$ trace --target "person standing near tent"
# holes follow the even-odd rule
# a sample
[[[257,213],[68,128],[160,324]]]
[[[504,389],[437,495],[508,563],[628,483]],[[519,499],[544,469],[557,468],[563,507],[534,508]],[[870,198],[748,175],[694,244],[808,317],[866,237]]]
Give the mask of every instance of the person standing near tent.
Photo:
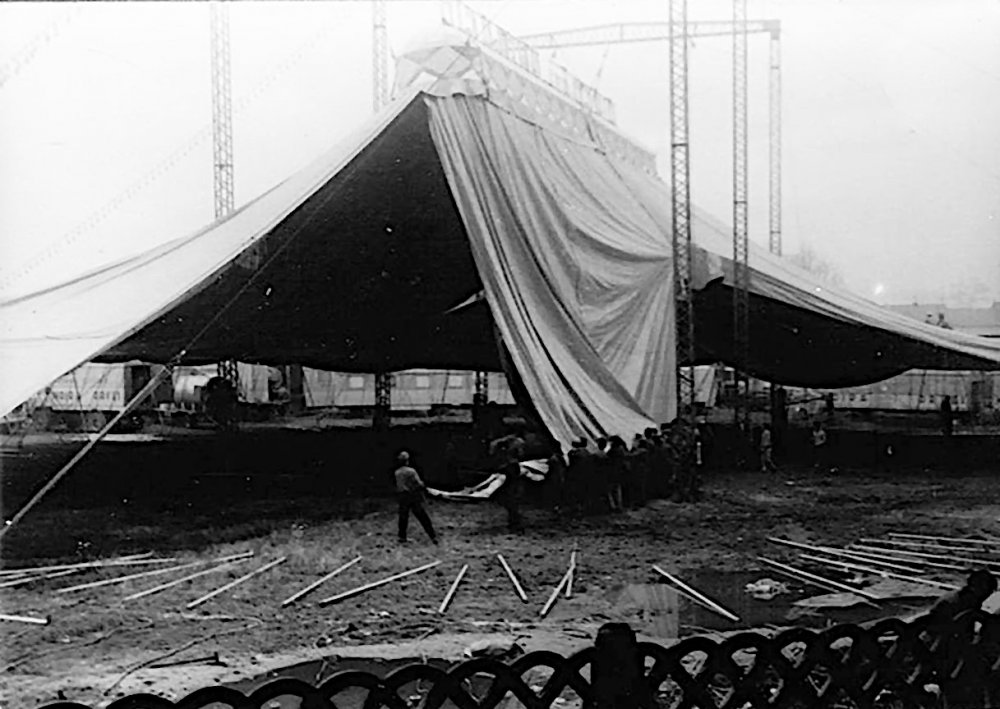
[[[571,506],[578,509],[583,501],[582,492],[586,490],[593,485],[595,477],[594,469],[595,465],[594,455],[588,450],[586,437],[573,441],[571,450],[567,454],[568,465],[567,472],[568,483],[567,488],[567,498]]]
[[[761,431],[760,440],[760,454],[761,472],[765,473],[776,472],[777,468],[773,460],[773,436],[770,424],[764,424]]]
[[[406,543],[409,517],[411,511],[420,523],[434,544],[438,544],[438,539],[429,516],[423,506],[423,496],[426,488],[416,469],[410,466],[410,456],[408,452],[402,450],[397,457],[398,466],[394,472],[398,503],[398,538],[401,543]]]
[[[946,394],[943,398],[940,408],[942,431],[943,435],[947,437],[952,436],[954,423],[953,420],[953,410],[950,396]]]
[[[623,439],[618,436],[611,436],[606,455],[606,463],[607,477],[606,481],[607,501],[612,512],[624,512],[623,495],[623,485],[627,477],[628,463],[627,457],[628,449]]]
[[[525,444],[521,427],[515,427],[509,435],[491,442],[491,455],[501,454],[501,471],[506,477],[502,488],[498,492],[498,499],[507,512],[508,522],[508,529],[513,532],[523,531],[523,523],[520,512],[520,503],[523,493],[523,482],[520,465],[524,455]]]
[[[814,469],[818,470],[823,469],[823,472],[827,472],[828,467],[827,460],[827,451],[828,439],[827,434],[819,420],[815,420],[812,427],[811,436]]]

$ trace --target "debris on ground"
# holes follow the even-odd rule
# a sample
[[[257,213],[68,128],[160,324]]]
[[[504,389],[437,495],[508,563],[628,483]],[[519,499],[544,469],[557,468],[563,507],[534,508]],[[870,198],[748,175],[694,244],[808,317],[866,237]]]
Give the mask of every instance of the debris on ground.
[[[789,588],[785,583],[766,577],[745,585],[745,591],[757,600],[770,600],[779,595],[785,594],[789,593]]]

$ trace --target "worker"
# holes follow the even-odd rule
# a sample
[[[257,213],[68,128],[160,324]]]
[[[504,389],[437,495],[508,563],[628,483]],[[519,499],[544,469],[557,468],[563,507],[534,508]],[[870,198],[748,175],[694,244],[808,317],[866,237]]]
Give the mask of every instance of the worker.
[[[549,504],[558,511],[566,504],[566,464],[561,444],[557,441],[553,441],[550,446],[551,453],[547,461],[548,469],[546,476],[546,486],[548,490]]]
[[[953,411],[950,394],[943,397],[943,398],[940,408],[941,416],[942,432],[944,436],[949,437],[953,434]]]
[[[941,596],[928,611],[932,624],[938,626],[950,624],[958,615],[966,611],[982,609],[982,605],[998,588],[997,579],[991,572],[985,569],[976,569],[969,574],[964,587]]]
[[[998,586],[996,577],[988,570],[979,568],[971,572],[963,588],[946,594],[938,599],[927,614],[927,629],[930,633],[933,651],[931,655],[935,660],[934,672],[942,695],[942,707],[977,707],[996,706],[985,701],[989,684],[986,677],[977,677],[976,663],[972,663],[959,676],[953,675],[958,652],[954,652],[949,644],[955,641],[962,642],[963,633],[956,634],[955,621],[964,612],[982,610],[983,603],[996,591]],[[992,644],[995,640],[988,635],[984,627],[982,641]]]
[[[568,465],[567,472],[568,484],[568,503],[578,509],[583,501],[582,494],[587,490],[591,488],[595,479],[595,462],[593,453],[588,449],[588,441],[584,436],[572,442],[571,450],[567,453]]]
[[[606,492],[609,508],[613,512],[620,512],[624,511],[623,485],[628,476],[628,449],[623,439],[618,436],[610,436],[606,458],[607,477],[606,482]]]
[[[815,470],[821,470],[828,473],[827,452],[828,439],[827,434],[819,420],[814,420],[810,435],[811,437],[813,466]]]
[[[423,496],[426,488],[416,469],[410,466],[410,454],[406,451],[401,451],[397,457],[398,466],[394,472],[398,503],[398,535],[400,543],[406,543],[409,517],[411,510],[434,544],[438,544],[438,539],[429,516],[423,506]]]
[[[773,460],[773,436],[772,429],[770,424],[764,424],[761,431],[760,440],[760,454],[761,472],[765,473],[776,472],[777,468]]]
[[[607,499],[607,492],[609,487],[611,475],[610,468],[610,461],[608,457],[609,446],[608,439],[604,437],[598,437],[595,441],[597,451],[593,453],[593,476],[592,483],[587,486],[586,510],[592,513],[596,513],[602,510]]]
[[[498,492],[498,499],[507,512],[508,529],[512,532],[521,532],[523,527],[520,511],[520,502],[523,495],[523,481],[520,464],[524,456],[525,443],[522,426],[513,426],[510,434],[491,443],[490,452],[492,456],[500,455],[500,470],[505,476],[504,484]]]
[[[938,312],[938,319],[936,323],[937,326],[946,329],[952,329],[952,328],[945,318],[944,312]]]

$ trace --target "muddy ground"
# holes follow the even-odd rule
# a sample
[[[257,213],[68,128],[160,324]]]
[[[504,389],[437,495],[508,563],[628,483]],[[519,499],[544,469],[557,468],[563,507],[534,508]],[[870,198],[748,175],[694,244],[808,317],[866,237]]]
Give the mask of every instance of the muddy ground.
[[[307,667],[318,678],[344,667],[348,657],[458,659],[469,642],[486,637],[516,639],[526,648],[545,647],[567,652],[585,646],[603,621],[625,620],[651,638],[794,624],[818,625],[916,611],[930,599],[909,598],[882,609],[801,611],[789,601],[817,592],[792,584],[792,596],[757,602],[742,591],[745,583],[765,576],[757,555],[792,561],[796,555],[765,541],[768,536],[837,544],[904,530],[946,535],[1000,534],[1000,479],[993,440],[942,451],[943,439],[908,444],[910,465],[869,464],[846,455],[837,475],[821,475],[791,461],[776,475],[736,472],[722,463],[706,476],[703,501],[691,505],[657,500],[622,514],[571,518],[540,507],[527,509],[527,532],[509,535],[497,505],[430,502],[429,510],[444,539],[437,548],[415,527],[405,548],[396,542],[394,505],[387,493],[387,464],[372,465],[403,444],[425,457],[428,477],[452,486],[462,481],[433,454],[455,430],[397,431],[397,440],[376,442],[365,432],[256,432],[227,437],[201,435],[163,441],[104,443],[3,541],[3,563],[8,567],[154,551],[182,562],[253,549],[254,559],[142,599],[125,601],[123,597],[177,576],[167,575],[71,594],[56,594],[58,588],[126,573],[96,570],[0,591],[4,613],[52,617],[50,626],[0,623],[0,691],[5,707],[33,706],[62,697],[95,705],[125,694],[149,690],[176,698],[204,684],[257,680],[273,670],[324,657],[333,658]],[[7,518],[80,444],[56,439],[4,448],[2,512]],[[660,590],[650,565],[671,568],[745,619],[734,625]],[[321,607],[319,599],[434,560],[443,562],[434,569],[343,602]],[[539,619],[539,609],[563,574],[572,548],[580,550],[574,598],[561,599],[547,619]],[[190,611],[185,603],[281,555],[289,557],[284,564]],[[279,608],[282,599],[360,553],[364,560],[289,608]],[[223,664],[200,663],[170,668],[141,668],[118,681],[128,669],[180,649],[163,662],[218,654]],[[435,612],[455,574],[466,562],[471,567],[448,612],[442,617]],[[522,580],[530,602],[519,601],[494,555],[505,555]]]

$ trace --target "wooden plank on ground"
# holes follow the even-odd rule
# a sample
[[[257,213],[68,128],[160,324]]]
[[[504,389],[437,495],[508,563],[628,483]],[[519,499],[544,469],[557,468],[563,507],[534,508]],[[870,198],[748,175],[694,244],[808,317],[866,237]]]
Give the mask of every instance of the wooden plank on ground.
[[[362,556],[358,555],[356,558],[342,565],[306,587],[286,599],[281,603],[281,607],[285,607],[293,603],[306,595],[313,590],[317,588],[328,580],[334,577],[362,560]]]
[[[338,602],[363,593],[389,583],[424,571],[434,567],[440,565],[441,561],[435,561],[419,567],[367,584],[319,601],[320,606]]]
[[[194,608],[248,580],[265,572],[279,565],[287,560],[288,556],[283,556],[262,566],[192,601],[184,607],[189,610]]]
[[[706,607],[720,615],[734,622],[741,622],[740,618],[716,602],[668,572],[658,566],[654,565],[652,569],[672,583],[674,587],[681,591],[686,595],[699,602]]]
[[[107,568],[119,566],[161,564],[171,563],[177,560],[173,557],[153,559],[149,558],[135,559],[123,559],[101,562],[85,562],[37,567],[26,569],[15,569],[0,571],[0,575],[21,575],[26,572],[31,573],[57,571],[71,569],[84,569]]]
[[[497,557],[500,563],[513,585],[517,594],[522,601],[522,602],[527,603],[528,599],[519,581],[503,555],[498,553]]]
[[[849,593],[861,598],[863,602],[878,607],[874,602],[882,600],[878,597],[866,591],[852,587],[846,584],[769,559],[762,557],[758,557],[759,561],[782,573],[830,590]]]
[[[443,614],[445,613],[456,592],[461,581],[468,570],[470,564],[465,564],[459,572],[448,591],[439,608],[438,613]]]
[[[126,596],[123,600],[126,601],[133,600],[154,594],[202,576],[219,571],[226,570],[238,564],[248,560],[250,557],[243,558],[226,562],[217,566],[194,573],[164,584],[157,586]]]
[[[56,593],[68,593],[122,583],[136,579],[160,575],[195,567],[201,565],[215,563],[213,564],[223,563],[253,556],[253,551],[249,551],[214,559],[199,560],[175,566],[131,574],[125,576],[66,587],[56,590]]]
[[[47,618],[41,618],[26,616],[4,614],[0,613],[0,621],[13,622],[18,622],[41,625],[48,625],[51,619]]]

